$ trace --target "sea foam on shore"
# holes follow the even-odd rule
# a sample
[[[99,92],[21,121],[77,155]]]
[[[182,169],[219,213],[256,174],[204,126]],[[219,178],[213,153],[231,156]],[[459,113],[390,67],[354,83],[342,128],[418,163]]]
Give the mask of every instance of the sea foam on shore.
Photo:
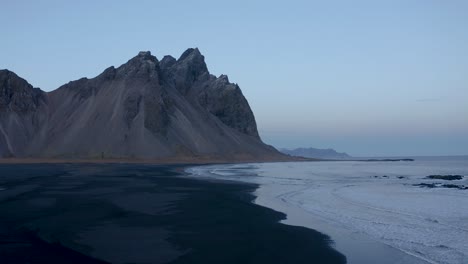
[[[418,160],[414,162],[305,162],[220,165],[190,168],[189,172],[195,177],[205,177],[255,183],[260,185],[255,194],[259,197],[255,202],[289,214],[286,223],[305,226],[329,234],[337,243],[337,249],[346,255],[349,263],[358,263],[369,258],[368,263],[373,263],[370,259],[375,253],[368,249],[357,249],[360,240],[367,241],[365,247],[374,244],[388,245],[388,250],[379,250],[390,257],[390,262],[407,263],[468,263],[468,221],[468,190],[453,188],[425,188],[417,185],[423,183],[433,183],[443,181],[425,178],[434,174],[448,175],[453,174],[468,175],[468,163],[466,159],[457,160]],[[468,178],[449,182],[458,186],[468,185]],[[350,235],[359,240],[355,244],[348,242]],[[341,235],[338,230],[344,231],[348,235]]]

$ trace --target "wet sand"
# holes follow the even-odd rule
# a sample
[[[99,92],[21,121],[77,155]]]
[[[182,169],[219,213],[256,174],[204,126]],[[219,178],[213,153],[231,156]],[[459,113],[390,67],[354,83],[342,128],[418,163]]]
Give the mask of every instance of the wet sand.
[[[278,222],[285,218],[284,214],[253,204],[253,193],[258,185],[203,181],[179,177],[185,165],[105,164],[63,164],[0,164],[0,263],[224,263],[345,263],[345,257],[330,246],[329,238],[325,235],[307,228],[284,225]]]

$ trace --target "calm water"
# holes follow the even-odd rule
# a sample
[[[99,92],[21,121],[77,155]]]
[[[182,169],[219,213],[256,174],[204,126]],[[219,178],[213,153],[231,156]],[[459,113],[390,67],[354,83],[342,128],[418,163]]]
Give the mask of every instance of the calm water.
[[[240,181],[259,184],[256,203],[287,213],[286,224],[306,226],[328,234],[335,243],[335,247],[347,256],[349,263],[468,263],[468,190],[442,187],[443,183],[461,187],[468,186],[468,157],[431,157],[418,158],[413,162],[358,162],[354,161],[332,162],[300,162],[222,165],[195,167],[188,170],[194,177]],[[426,179],[426,176],[434,174],[448,175],[455,174],[466,176],[461,180],[450,181]],[[414,186],[422,183],[435,184],[436,188]]]

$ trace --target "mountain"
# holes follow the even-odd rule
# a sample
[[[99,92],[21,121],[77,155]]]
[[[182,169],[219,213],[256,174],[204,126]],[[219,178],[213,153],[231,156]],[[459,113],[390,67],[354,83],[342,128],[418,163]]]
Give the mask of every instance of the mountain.
[[[216,77],[209,73],[202,54],[196,49],[188,49],[177,59],[167,55],[160,61],[149,52],[142,52],[118,68],[110,67],[93,79],[83,78],[70,82],[51,92],[45,92],[32,86],[25,80],[8,70],[0,70],[0,157],[35,158],[140,158],[145,159],[210,157],[224,159],[272,159],[285,158],[276,149],[263,143],[259,136],[254,116],[248,103],[237,84],[230,83],[227,76]]]
[[[280,149],[281,152],[288,155],[298,157],[314,158],[327,159],[348,159],[353,158],[350,156],[346,153],[340,153],[336,151],[333,149],[328,149],[306,148],[297,148],[295,149]]]

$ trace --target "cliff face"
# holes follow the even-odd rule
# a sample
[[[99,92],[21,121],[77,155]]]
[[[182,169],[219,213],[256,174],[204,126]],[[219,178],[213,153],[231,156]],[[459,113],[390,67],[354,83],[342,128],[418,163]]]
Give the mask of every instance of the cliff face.
[[[97,77],[90,79],[85,78],[70,82],[51,92],[47,93],[33,87],[13,73],[6,71],[0,71],[0,156],[7,157],[97,158],[118,158],[213,157],[226,159],[237,158],[282,157],[275,149],[264,144],[259,137],[254,116],[247,101],[238,86],[230,83],[227,77],[223,75],[218,78],[209,73],[203,57],[197,49],[189,49],[178,59],[167,56],[160,61],[149,52],[142,52],[118,68],[110,67]]]
[[[34,138],[42,133],[47,119],[47,95],[39,89],[32,87],[29,83],[12,72],[7,70],[0,70],[0,157],[6,157],[23,156],[27,155],[32,147]]]

